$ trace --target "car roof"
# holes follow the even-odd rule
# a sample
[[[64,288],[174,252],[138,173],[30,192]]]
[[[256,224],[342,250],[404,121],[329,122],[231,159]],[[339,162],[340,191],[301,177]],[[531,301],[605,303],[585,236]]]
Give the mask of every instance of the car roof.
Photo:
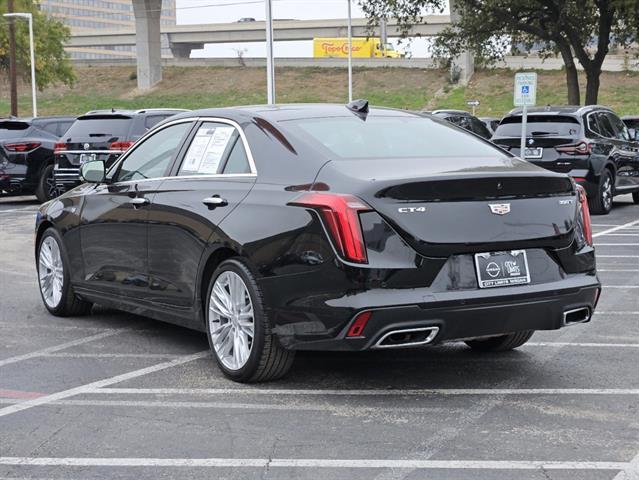
[[[626,115],[621,117],[622,120],[639,120],[639,115]]]
[[[148,108],[146,109],[131,110],[123,109],[112,109],[94,110],[84,113],[83,117],[87,116],[98,115],[107,115],[111,114],[116,115],[125,115],[130,116],[143,114],[150,113],[170,113],[174,114],[186,112],[190,111],[186,109],[172,108]]]
[[[45,121],[56,120],[61,120],[59,121],[68,120],[74,120],[78,117],[74,116],[65,116],[59,115],[61,116],[49,116],[27,117],[8,117],[0,118],[0,122],[12,122],[12,121],[16,122],[29,123]]]
[[[560,115],[579,115],[598,110],[604,110],[612,112],[611,108],[599,105],[577,106],[573,105],[565,106],[559,106],[545,105],[547,106],[532,107],[528,107],[527,112],[529,114]],[[523,114],[522,113],[523,108],[519,107],[510,111],[506,116],[514,116]]]
[[[355,114],[343,104],[276,104],[274,105],[256,105],[196,110],[179,114],[171,118],[171,121],[182,118],[199,117],[220,117],[240,121],[255,117],[260,117],[266,120],[276,122],[299,119],[314,118],[344,117]],[[382,116],[421,117],[418,113],[405,110],[377,107],[370,107],[367,116],[382,117]]]

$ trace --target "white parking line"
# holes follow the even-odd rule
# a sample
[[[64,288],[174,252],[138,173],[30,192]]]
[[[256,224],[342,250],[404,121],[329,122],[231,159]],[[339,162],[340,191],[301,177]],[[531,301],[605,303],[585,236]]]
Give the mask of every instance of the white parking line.
[[[607,236],[639,236],[639,232],[635,233],[611,233],[605,235]]]
[[[609,228],[600,232],[593,234],[593,238],[609,234],[610,233],[639,224],[639,220],[636,220],[622,225],[618,225],[611,228]]]
[[[473,460],[469,461],[457,460],[363,459],[331,459],[257,458],[96,458],[48,457],[0,457],[0,465],[25,466],[72,466],[95,467],[213,467],[244,468],[317,468],[374,469],[402,468],[407,469],[467,469],[490,470],[623,470],[629,467],[629,462],[567,461],[487,461]]]
[[[604,269],[599,268],[598,267],[597,272],[639,272],[639,269],[614,269],[602,268]]]
[[[80,393],[93,394],[180,395],[227,395],[231,394],[244,395],[275,395],[306,396],[389,396],[464,395],[625,395],[639,395],[639,388],[609,389],[541,388],[520,388],[510,389],[500,388],[451,389],[310,389],[245,388],[97,388],[87,389]]]
[[[612,480],[639,480],[639,452],[626,466],[623,470],[618,473]]]
[[[0,213],[6,213],[25,212],[31,212],[35,213],[39,210],[38,209],[34,209],[31,207],[24,207],[26,208],[14,209],[0,210]]]
[[[594,314],[597,315],[639,315],[639,311],[595,311]]]
[[[209,355],[209,351],[207,350],[183,357],[126,373],[69,389],[59,392],[34,399],[25,401],[18,404],[0,409],[0,417],[15,413],[38,406],[44,405],[52,402],[88,392],[97,389],[156,372],[203,358]]]
[[[160,359],[183,358],[186,354],[177,355],[179,354],[162,354],[142,353],[138,354],[132,353],[85,353],[64,352],[60,353],[51,353],[42,355],[46,357],[61,358],[93,358],[97,359],[106,358],[129,358],[152,359]]]
[[[82,338],[36,351],[21,355],[19,355],[0,360],[0,367],[7,365],[34,358],[39,357],[72,347],[84,344],[132,330],[131,328],[123,328],[121,329],[115,329]]]
[[[639,255],[612,255],[600,254],[596,254],[596,258],[639,258]]]
[[[634,289],[639,288],[639,285],[602,285],[602,288],[605,289],[615,288],[616,289]]]

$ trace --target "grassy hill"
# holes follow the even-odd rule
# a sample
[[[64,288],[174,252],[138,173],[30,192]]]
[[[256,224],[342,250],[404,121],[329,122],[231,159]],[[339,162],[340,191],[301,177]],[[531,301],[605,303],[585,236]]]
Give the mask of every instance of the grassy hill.
[[[39,114],[79,114],[93,109],[116,108],[179,107],[193,109],[210,107],[265,103],[265,70],[260,68],[193,67],[189,68],[165,67],[163,81],[151,91],[142,93],[136,90],[135,69],[131,67],[94,67],[76,69],[78,80],[73,88],[59,86],[51,87],[38,94]],[[466,99],[478,99],[482,102],[476,113],[482,116],[500,116],[512,108],[513,70],[478,70],[467,87],[456,87],[449,84],[444,71],[394,68],[355,69],[354,76],[354,94],[356,98],[367,98],[372,104],[409,109],[466,108]],[[345,103],[347,96],[347,78],[345,69],[310,68],[289,68],[276,70],[277,101],[281,103],[312,102],[330,102]],[[610,106],[621,114],[639,113],[639,73],[607,72],[603,74],[599,103]],[[539,71],[538,104],[562,104],[566,102],[564,75],[562,71]],[[0,83],[0,118],[9,114],[8,86],[5,78]],[[27,116],[30,112],[30,85],[21,85],[20,90],[20,113]]]

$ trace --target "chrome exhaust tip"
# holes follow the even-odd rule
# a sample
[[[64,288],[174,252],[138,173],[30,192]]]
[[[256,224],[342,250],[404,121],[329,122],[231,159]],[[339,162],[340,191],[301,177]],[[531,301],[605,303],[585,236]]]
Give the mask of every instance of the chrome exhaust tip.
[[[582,307],[580,308],[568,310],[563,313],[563,322],[564,326],[576,324],[583,323],[590,321],[592,314],[590,307]]]
[[[431,327],[427,327],[406,329],[392,330],[386,333],[375,343],[374,348],[398,348],[425,345],[432,342],[439,332],[439,327],[435,326]]]

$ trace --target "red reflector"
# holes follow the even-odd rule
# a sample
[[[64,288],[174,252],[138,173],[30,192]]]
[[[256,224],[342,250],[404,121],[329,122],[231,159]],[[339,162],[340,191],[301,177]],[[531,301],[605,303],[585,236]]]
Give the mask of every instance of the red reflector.
[[[67,149],[67,147],[66,143],[55,143],[54,148],[54,154],[57,154],[61,152],[62,151]]]
[[[349,329],[346,336],[349,337],[357,337],[362,336],[362,333],[367,323],[372,315],[372,311],[364,311],[357,315],[353,323]]]
[[[580,177],[573,177],[574,181],[578,183],[582,183],[586,182],[586,178]]]
[[[311,192],[303,195],[290,204],[317,209],[320,213],[337,251],[347,260],[358,263],[367,263],[366,249],[358,213],[372,210],[369,206],[355,196],[349,195]]]
[[[25,152],[33,150],[40,147],[41,143],[37,142],[26,142],[24,143],[20,143],[4,144],[5,148],[9,151],[16,152]]]
[[[128,141],[125,141],[121,142],[113,142],[110,146],[110,150],[113,151],[125,151],[129,148],[135,143],[133,142]]]
[[[579,185],[577,186],[581,211],[584,233],[585,238],[588,245],[593,246],[592,228],[591,221],[587,199],[587,196],[584,188]]]

